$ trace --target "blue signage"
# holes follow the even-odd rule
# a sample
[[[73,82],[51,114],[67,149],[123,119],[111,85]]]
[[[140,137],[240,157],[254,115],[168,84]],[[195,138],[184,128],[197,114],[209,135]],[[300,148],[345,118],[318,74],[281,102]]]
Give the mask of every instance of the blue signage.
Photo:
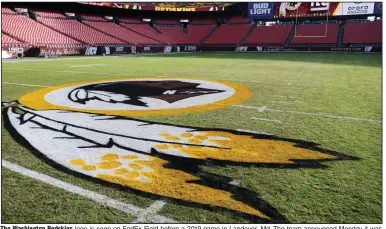
[[[374,10],[374,14],[382,14],[382,2],[375,2]]]
[[[249,18],[254,19],[272,19],[274,14],[274,3],[270,2],[256,2],[254,3],[248,3],[248,14]]]

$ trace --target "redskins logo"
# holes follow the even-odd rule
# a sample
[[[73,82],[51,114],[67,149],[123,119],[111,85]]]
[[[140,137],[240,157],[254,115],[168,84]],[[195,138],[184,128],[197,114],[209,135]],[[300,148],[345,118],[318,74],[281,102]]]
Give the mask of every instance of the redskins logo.
[[[20,103],[31,108],[41,110],[47,110],[58,109],[96,113],[109,115],[138,116],[169,114],[174,114],[190,112],[197,112],[221,108],[230,105],[241,102],[249,98],[250,94],[248,89],[239,85],[228,82],[182,79],[129,79],[131,80],[100,81],[62,85],[55,87],[40,90],[26,95],[19,99]]]
[[[228,210],[258,222],[287,222],[285,218],[271,206],[252,191],[237,185],[229,178],[202,171],[199,165],[237,166],[280,168],[324,167],[320,162],[355,158],[335,152],[322,149],[313,143],[258,134],[221,129],[202,128],[144,121],[130,116],[162,115],[205,111],[222,108],[246,100],[250,95],[249,89],[229,82],[189,79],[130,79],[87,82],[63,85],[36,91],[22,97],[17,101],[3,104],[4,122],[6,127],[16,139],[55,167],[80,174],[90,179],[116,184],[147,194],[164,197],[181,204],[191,204],[210,209],[216,207]]]

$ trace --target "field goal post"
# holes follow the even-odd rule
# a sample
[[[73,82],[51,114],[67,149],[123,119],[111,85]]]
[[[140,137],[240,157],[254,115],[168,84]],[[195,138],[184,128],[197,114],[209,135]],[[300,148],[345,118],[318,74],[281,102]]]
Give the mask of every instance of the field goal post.
[[[326,21],[324,35],[316,36],[309,36],[305,35],[307,36],[298,35],[297,31],[298,21],[298,8],[296,9],[295,20],[295,32],[294,37],[303,38],[323,38],[327,37],[328,22],[329,18],[329,13],[327,10]]]

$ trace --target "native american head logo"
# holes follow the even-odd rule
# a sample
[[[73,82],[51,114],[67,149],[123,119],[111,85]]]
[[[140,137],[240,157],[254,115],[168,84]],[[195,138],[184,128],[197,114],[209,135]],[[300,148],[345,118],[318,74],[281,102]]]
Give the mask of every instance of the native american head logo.
[[[313,143],[276,137],[269,135],[222,129],[201,128],[145,121],[130,116],[195,112],[221,108],[246,100],[250,94],[247,88],[232,83],[205,80],[177,79],[141,79],[69,84],[35,91],[22,97],[17,101],[3,104],[5,126],[17,140],[58,168],[73,171],[92,179],[122,186],[148,194],[167,198],[182,204],[194,204],[211,209],[215,207],[228,210],[259,222],[287,222],[284,217],[254,192],[231,182],[230,178],[202,171],[199,166],[206,164],[221,166],[229,165],[277,168],[326,167],[322,162],[355,158],[343,154],[322,149]]]
[[[147,106],[146,102],[141,101],[142,97],[158,99],[171,103],[188,98],[208,94],[224,92],[222,90],[218,90],[200,87],[200,83],[195,83],[173,80],[163,81],[127,81],[103,83],[89,85],[77,88],[70,92],[68,98],[72,101],[83,104],[91,100],[98,100],[110,103],[123,103],[138,106]]]

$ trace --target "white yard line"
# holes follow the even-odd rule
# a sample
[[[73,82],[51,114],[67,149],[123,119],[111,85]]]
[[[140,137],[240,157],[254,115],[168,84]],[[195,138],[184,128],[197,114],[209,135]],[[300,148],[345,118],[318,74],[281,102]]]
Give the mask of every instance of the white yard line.
[[[153,216],[163,208],[166,203],[165,202],[161,200],[157,200],[146,209],[145,210],[142,214],[138,215],[136,219],[130,223],[144,223],[149,222],[150,219],[154,217]]]
[[[280,101],[269,101],[267,102],[274,103],[285,104],[289,104],[292,102]]]
[[[289,96],[286,96],[274,95],[274,97],[287,98],[293,98],[294,99],[298,97]]]
[[[318,116],[331,118],[342,119],[354,120],[361,121],[373,122],[378,123],[382,123],[382,121],[363,118],[352,117],[335,115],[319,113],[305,112],[298,111],[284,110],[275,109],[267,108],[267,106],[258,107],[254,106],[237,105],[233,105],[233,107],[236,107],[250,109],[255,109],[259,111],[259,112],[268,111],[276,112],[289,113],[305,115]]]
[[[65,190],[72,193],[77,194],[84,197],[92,200],[98,203],[121,211],[134,216],[139,217],[147,214],[149,209],[143,209],[139,207],[126,203],[121,202],[104,195],[79,187],[69,183],[64,182],[58,179],[28,169],[7,161],[2,160],[2,166],[8,169],[28,177],[38,180],[42,182]],[[157,223],[176,223],[176,221],[165,217],[160,215],[154,215],[154,217],[149,216],[148,222]]]
[[[250,118],[255,120],[266,121],[273,122],[282,123],[280,122],[282,121],[278,120],[265,119],[263,118],[252,117]]]
[[[236,131],[238,131],[248,133],[258,134],[269,135],[273,135],[268,133],[255,131],[250,130],[240,129],[236,129]]]
[[[17,85],[22,86],[37,87],[50,87],[48,86],[41,85],[27,84],[13,83],[11,82],[1,82],[4,84]]]
[[[106,64],[90,64],[86,65],[74,65],[70,66],[71,68],[86,67],[101,66],[106,66]]]

